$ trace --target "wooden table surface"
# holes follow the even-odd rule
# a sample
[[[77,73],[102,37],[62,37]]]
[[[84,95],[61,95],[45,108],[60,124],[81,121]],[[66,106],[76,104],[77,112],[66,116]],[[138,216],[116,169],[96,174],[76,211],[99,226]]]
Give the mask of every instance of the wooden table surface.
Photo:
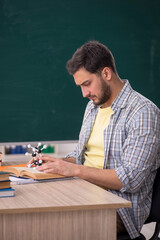
[[[0,198],[0,213],[38,212],[49,211],[56,211],[75,210],[88,209],[111,208],[130,207],[131,203],[95,185],[81,179],[74,179],[70,180],[63,180],[44,183],[38,183],[19,185],[11,185],[15,190],[15,197],[7,198]]]

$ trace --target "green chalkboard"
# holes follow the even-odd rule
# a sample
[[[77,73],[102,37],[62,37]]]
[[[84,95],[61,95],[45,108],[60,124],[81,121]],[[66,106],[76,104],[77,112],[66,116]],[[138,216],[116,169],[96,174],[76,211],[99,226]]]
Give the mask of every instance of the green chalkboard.
[[[160,86],[160,13],[160,0],[125,0],[121,1],[95,0],[80,0],[82,1],[71,0],[0,0],[0,111],[1,115],[0,120],[0,142],[50,141],[59,140],[74,140],[78,139],[79,132],[84,111],[87,100],[83,99],[80,89],[75,86],[72,76],[69,76],[65,67],[66,62],[71,56],[75,50],[85,42],[89,40],[97,40],[107,45],[112,51],[115,57],[118,71],[121,78],[128,78],[133,88],[152,100],[157,105],[160,107],[160,100],[159,96]]]

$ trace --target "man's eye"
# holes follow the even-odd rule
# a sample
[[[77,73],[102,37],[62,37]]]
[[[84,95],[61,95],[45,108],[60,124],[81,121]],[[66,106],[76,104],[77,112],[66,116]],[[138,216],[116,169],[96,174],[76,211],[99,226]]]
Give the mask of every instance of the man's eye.
[[[88,82],[84,83],[84,86],[89,86],[89,84],[91,83]]]

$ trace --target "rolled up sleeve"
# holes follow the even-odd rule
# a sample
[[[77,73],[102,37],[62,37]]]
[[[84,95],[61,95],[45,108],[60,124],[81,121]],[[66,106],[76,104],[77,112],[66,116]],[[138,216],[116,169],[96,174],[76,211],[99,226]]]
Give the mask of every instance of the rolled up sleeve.
[[[154,114],[150,111],[142,111],[136,119],[134,120],[130,126],[130,130],[128,131],[128,135],[123,145],[122,152],[122,158],[121,165],[115,169],[119,179],[123,184],[123,188],[119,191],[124,192],[137,192],[141,187],[147,177],[149,177],[150,172],[158,168],[158,159],[156,159],[157,153],[159,149],[160,143],[160,120],[158,116]]]

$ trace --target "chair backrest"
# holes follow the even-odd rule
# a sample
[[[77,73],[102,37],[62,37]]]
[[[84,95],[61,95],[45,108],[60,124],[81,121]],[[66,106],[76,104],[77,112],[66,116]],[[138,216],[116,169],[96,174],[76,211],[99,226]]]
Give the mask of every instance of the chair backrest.
[[[153,222],[160,222],[160,168],[158,168],[155,180],[154,182],[153,189],[152,202],[151,207],[150,214],[147,220],[146,219],[146,223]]]

